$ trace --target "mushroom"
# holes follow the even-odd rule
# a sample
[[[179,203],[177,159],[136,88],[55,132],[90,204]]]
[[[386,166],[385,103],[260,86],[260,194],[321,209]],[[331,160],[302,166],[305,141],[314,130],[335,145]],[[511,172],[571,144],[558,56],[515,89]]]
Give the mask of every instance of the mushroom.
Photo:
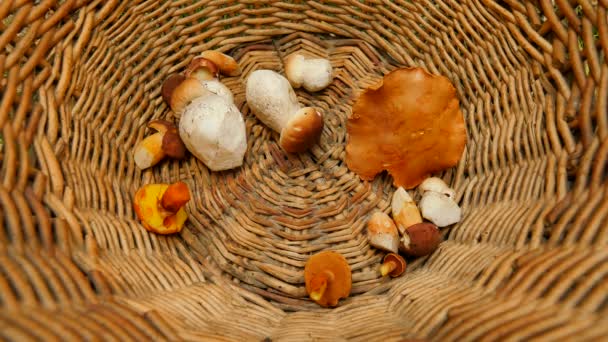
[[[371,217],[367,224],[369,241],[372,246],[390,252],[397,253],[399,245],[399,236],[397,228],[391,218],[383,212],[377,211]]]
[[[391,206],[393,219],[396,224],[400,234],[404,234],[407,228],[415,224],[422,222],[422,218],[419,210],[415,203],[407,191],[403,187],[399,187],[393,194]]]
[[[154,166],[167,156],[174,159],[183,159],[185,156],[186,148],[179,135],[176,126],[167,120],[153,120],[146,126],[156,131],[156,133],[149,135],[137,144],[134,149],[134,162],[141,170]]]
[[[389,275],[392,277],[397,277],[404,273],[406,266],[406,262],[403,257],[398,254],[394,253],[389,253],[383,258],[383,263],[380,268],[380,272],[383,277]]]
[[[164,83],[171,82],[172,91],[167,90],[171,108],[176,113],[181,113],[179,125],[179,134],[188,150],[211,170],[216,171],[231,169],[242,165],[247,146],[246,139],[246,127],[240,111],[230,99],[213,93],[208,89],[195,77],[184,78],[176,87],[173,80],[169,79]]]
[[[427,255],[433,252],[437,247],[441,241],[441,235],[439,229],[434,224],[426,222],[422,222],[406,228],[406,233],[402,236],[400,246],[399,244],[399,249],[404,253],[411,256],[418,257]]]
[[[319,140],[323,127],[323,115],[315,109],[310,107],[301,108],[296,96],[287,79],[272,70],[256,70],[248,77],[246,87],[246,97],[248,105],[257,118],[270,128],[281,134],[279,143],[284,150],[290,153],[304,152],[311,147]]]
[[[225,97],[231,102],[234,102],[233,95],[229,88],[219,81],[218,76],[219,69],[217,67],[213,62],[201,57],[197,57],[192,60],[184,73],[185,78],[191,77],[197,79],[200,81],[204,88],[217,95]]]
[[[343,255],[333,251],[323,251],[312,256],[306,261],[304,273],[305,283],[306,290],[312,300],[324,307],[332,306],[337,306],[339,299],[348,297],[352,286],[352,278],[350,266]]]
[[[218,68],[221,73],[228,76],[237,76],[241,74],[241,69],[237,62],[231,57],[225,54],[218,51],[211,50],[207,50],[202,53],[200,57],[204,58],[214,63]]]
[[[455,88],[446,77],[432,75],[420,68],[403,68],[391,72],[385,76],[382,82],[368,89],[357,99],[347,123],[348,141],[346,148],[346,163],[349,169],[356,173],[364,180],[372,180],[381,170],[387,170],[393,177],[394,185],[409,189],[414,188],[432,173],[446,169],[457,164],[463,153],[466,141],[464,118],[460,110]]]
[[[455,191],[448,186],[441,178],[435,177],[429,177],[422,182],[417,188],[424,194],[424,192],[430,191],[443,194],[453,199],[455,196]]]
[[[287,57],[285,61],[285,73],[287,78],[292,86],[297,89],[303,86],[307,91],[314,92],[324,89],[331,84],[333,80],[332,71],[332,66],[329,60],[320,58],[308,58],[300,54],[295,53]]]
[[[177,182],[173,184],[150,184],[142,186],[136,193],[134,199],[134,209],[138,218],[146,230],[159,234],[165,235],[180,232],[188,216],[184,208],[185,204],[190,200],[190,193],[187,185],[182,182]]]
[[[454,199],[445,194],[432,191],[426,191],[423,195],[419,203],[420,209],[423,217],[434,223],[437,227],[445,227],[456,223],[461,220],[461,209],[454,200]]]

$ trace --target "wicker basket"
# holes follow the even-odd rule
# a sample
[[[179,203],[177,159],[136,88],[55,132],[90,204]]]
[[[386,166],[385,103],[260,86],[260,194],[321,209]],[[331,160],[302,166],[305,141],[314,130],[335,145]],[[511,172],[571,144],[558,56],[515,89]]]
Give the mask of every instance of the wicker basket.
[[[0,339],[207,340],[238,341],[326,340],[401,341],[406,339],[455,340],[595,340],[608,337],[608,200],[605,168],[608,158],[608,0],[286,1],[0,0],[0,146]],[[370,247],[364,233],[366,220],[373,210],[388,210],[394,188],[387,174],[365,183],[345,166],[346,121],[359,92],[401,66],[420,66],[449,78],[456,86],[467,125],[468,144],[460,165],[440,175],[454,187],[464,212],[463,222],[443,231],[444,241],[432,255],[410,262],[406,276],[393,279],[380,278],[377,269],[383,254]],[[169,73],[182,71],[194,56],[211,48],[234,55],[244,71],[240,77],[224,78],[245,118],[249,145],[243,168],[227,172],[211,172],[195,158],[166,162],[142,173],[133,162],[133,147],[146,133],[146,123],[155,118],[175,119],[159,95],[162,83]],[[333,85],[318,94],[297,91],[301,103],[321,107],[327,120],[320,144],[304,155],[286,155],[277,144],[277,136],[251,115],[244,97],[244,80],[251,71],[264,68],[283,71],[283,58],[294,51],[330,58],[337,73]],[[179,180],[187,182],[195,195],[187,207],[191,217],[181,234],[165,237],[147,233],[136,219],[132,205],[133,194],[142,184]],[[335,309],[323,309],[306,298],[302,270],[308,256],[324,249],[344,253],[353,269],[352,295]]]

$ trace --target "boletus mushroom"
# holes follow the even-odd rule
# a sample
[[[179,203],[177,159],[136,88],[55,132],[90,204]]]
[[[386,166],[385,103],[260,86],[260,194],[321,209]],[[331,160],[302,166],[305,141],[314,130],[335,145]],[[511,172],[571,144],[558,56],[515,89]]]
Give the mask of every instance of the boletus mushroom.
[[[164,97],[169,99],[169,104],[174,112],[181,114],[179,125],[179,134],[186,147],[194,156],[200,160],[212,171],[228,170],[242,165],[247,146],[246,139],[246,127],[241,113],[232,101],[231,97],[215,94],[196,78],[192,77],[184,78],[177,76],[173,76],[167,79],[163,92]]]
[[[438,227],[445,227],[456,223],[461,220],[462,212],[455,200],[455,191],[439,178],[435,177],[431,177],[422,182],[418,188],[423,193],[422,198],[419,203],[420,209],[423,217],[432,222]]]
[[[168,121],[159,119],[150,122],[147,127],[156,131],[155,133],[148,136],[138,143],[134,149],[134,160],[136,165],[142,170],[153,166],[166,157],[174,159],[183,159],[185,156],[186,148],[178,133],[177,128],[174,124]]]
[[[285,72],[286,76],[293,88],[299,88],[303,86],[307,91],[312,92],[320,91],[330,85],[333,80],[332,70],[332,66],[329,60],[321,58],[309,58],[303,55],[295,53],[286,58],[285,63]]]
[[[383,277],[389,275],[392,277],[397,277],[404,273],[406,268],[406,262],[404,258],[398,254],[394,253],[389,253],[383,258],[383,263],[380,268],[380,272]]]
[[[246,97],[248,106],[256,117],[267,126],[280,134],[280,146],[286,151],[290,153],[304,152],[318,142],[323,129],[323,115],[317,110],[310,107],[301,107],[297,99],[296,95],[287,79],[281,75],[271,70],[256,70],[248,77],[246,87]]]
[[[407,191],[404,188],[400,187],[394,192],[392,199],[391,206],[393,220],[394,220],[401,235],[404,234],[407,228],[415,224],[423,222],[422,219],[421,214],[416,204]]]
[[[437,248],[441,241],[441,235],[439,229],[434,224],[426,222],[413,225],[407,228],[405,234],[401,237],[401,241],[399,248],[402,252],[409,256],[418,257],[425,256],[432,253]]]
[[[196,57],[190,63],[184,73],[185,78],[194,78],[199,80],[204,88],[214,94],[227,98],[230,102],[234,102],[234,98],[232,93],[229,88],[219,81],[219,70],[213,62],[202,57]]]
[[[159,234],[165,235],[180,232],[184,224],[188,217],[184,207],[190,199],[190,193],[187,185],[182,182],[177,182],[173,184],[150,184],[142,186],[136,193],[134,199],[134,209],[138,218],[146,230]]]
[[[338,301],[349,296],[352,284],[352,276],[350,267],[343,255],[333,251],[323,251],[312,256],[306,261],[304,273],[306,290],[310,298],[318,304],[324,307],[333,307],[338,305]]]
[[[387,170],[392,175],[394,184],[409,189],[414,188],[432,173],[455,166],[462,156],[466,141],[464,118],[460,110],[455,88],[446,77],[433,75],[420,68],[401,68],[393,71],[386,75],[380,83],[368,89],[357,99],[347,123],[348,142],[346,148],[346,163],[349,169],[355,172],[364,180],[372,180],[380,171]]]
[[[367,232],[370,245],[382,250],[388,251],[393,253],[397,253],[399,245],[399,235],[398,230],[393,221],[388,215],[380,211],[376,211],[370,218],[367,225]]]

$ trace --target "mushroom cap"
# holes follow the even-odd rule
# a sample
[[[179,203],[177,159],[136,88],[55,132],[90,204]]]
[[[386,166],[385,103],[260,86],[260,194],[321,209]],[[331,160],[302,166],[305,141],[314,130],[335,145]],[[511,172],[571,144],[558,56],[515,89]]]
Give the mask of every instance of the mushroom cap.
[[[148,127],[162,133],[164,133],[162,139],[162,143],[161,147],[164,153],[171,158],[176,159],[184,159],[186,152],[186,148],[183,142],[180,137],[176,126],[172,123],[166,120],[158,119],[151,121],[148,125]]]
[[[226,170],[238,167],[242,165],[247,146],[246,127],[241,114],[236,106],[225,98],[214,94],[209,94],[208,96],[196,99],[185,108],[179,123],[179,133],[188,150],[211,170],[216,171]]]
[[[426,222],[413,225],[406,229],[406,234],[404,234],[401,240],[400,248],[405,254],[416,257],[424,256],[433,252],[437,247],[441,241],[441,235],[439,229],[434,224]]]
[[[455,191],[448,186],[441,178],[435,177],[429,177],[422,182],[417,188],[424,193],[425,192],[430,191],[443,194],[451,198],[455,198]]]
[[[218,78],[219,74],[219,69],[216,64],[209,60],[205,58],[201,57],[195,57],[190,63],[184,72],[184,77],[192,77],[196,78],[200,81],[204,81],[213,79]]]
[[[463,153],[466,141],[464,118],[460,110],[455,88],[446,77],[432,75],[420,68],[403,68],[391,72],[384,77],[383,82],[365,91],[357,100],[353,108],[353,112],[347,123],[348,141],[346,148],[346,162],[349,169],[355,172],[364,180],[372,180],[381,170],[387,170],[393,177],[394,185],[410,189],[416,186],[432,173],[452,167],[457,164]]]
[[[289,82],[294,88],[298,88],[302,86],[303,81],[304,77],[304,68],[305,56],[295,53],[288,56],[285,60],[285,74]]]
[[[161,94],[164,101],[171,107],[171,97],[176,87],[182,83],[186,78],[186,77],[180,74],[171,74],[164,82],[161,88]]]
[[[388,215],[383,212],[377,211],[371,217],[367,225],[369,242],[373,246],[380,249],[391,252],[396,253],[398,252],[399,240],[399,234],[396,226],[393,220]]]
[[[220,72],[225,75],[230,76],[237,76],[241,74],[241,70],[238,64],[232,57],[218,51],[211,50],[207,50],[202,53],[200,57],[204,58],[214,63],[218,67]]]
[[[439,227],[445,227],[456,223],[461,220],[462,213],[461,209],[453,199],[447,195],[431,191],[427,191],[423,195],[419,203],[420,210],[423,217],[432,222]]]
[[[322,114],[314,108],[308,107],[299,110],[287,123],[286,127],[281,131],[280,138],[280,144],[283,149],[290,153],[296,153],[303,152],[307,150],[319,141],[323,128],[324,123]]]
[[[165,192],[169,188],[169,184],[149,184],[140,188],[136,193],[134,199],[134,209],[137,216],[146,230],[159,234],[165,235],[180,232],[188,216],[183,206],[174,214],[169,213],[161,208],[160,202]]]
[[[309,294],[313,291],[311,283],[315,277],[321,275],[325,272],[331,273],[332,277],[327,283],[327,287],[322,297],[317,303],[322,306],[336,306],[340,298],[345,298],[349,296],[352,284],[352,278],[351,269],[346,259],[339,253],[332,251],[322,251],[310,257],[305,264],[304,275],[307,293]]]
[[[396,268],[392,270],[389,274],[391,277],[397,277],[404,273],[406,268],[407,263],[406,263],[405,259],[398,254],[394,253],[387,253],[383,259],[383,263],[391,262],[391,261],[395,263],[396,264]]]
[[[286,78],[274,71],[270,70],[256,70],[249,75],[246,84],[246,95],[247,105],[260,121],[276,132],[280,134],[287,125],[288,121],[300,110],[300,105],[293,89]]]
[[[181,115],[185,108],[193,101],[198,98],[206,97],[211,92],[206,88],[203,85],[199,80],[193,77],[189,77],[184,79],[183,81],[176,86],[171,94],[170,101],[170,106],[174,113]]]

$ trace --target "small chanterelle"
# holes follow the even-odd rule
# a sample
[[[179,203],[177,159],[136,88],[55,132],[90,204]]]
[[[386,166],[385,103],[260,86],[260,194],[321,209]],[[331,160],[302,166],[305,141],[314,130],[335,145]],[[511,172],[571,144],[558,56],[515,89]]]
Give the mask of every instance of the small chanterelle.
[[[310,298],[318,304],[325,307],[332,306],[337,306],[339,299],[348,297],[350,293],[352,284],[352,278],[351,269],[345,257],[338,253],[333,251],[323,251],[312,256],[306,261],[304,273],[305,283],[306,290]]]
[[[281,75],[271,70],[256,70],[248,76],[246,87],[246,97],[249,108],[258,119],[267,126],[280,134],[280,144],[283,149],[290,153],[304,152],[318,142],[323,129],[323,115],[313,107],[301,107],[294,91],[287,79]]]

